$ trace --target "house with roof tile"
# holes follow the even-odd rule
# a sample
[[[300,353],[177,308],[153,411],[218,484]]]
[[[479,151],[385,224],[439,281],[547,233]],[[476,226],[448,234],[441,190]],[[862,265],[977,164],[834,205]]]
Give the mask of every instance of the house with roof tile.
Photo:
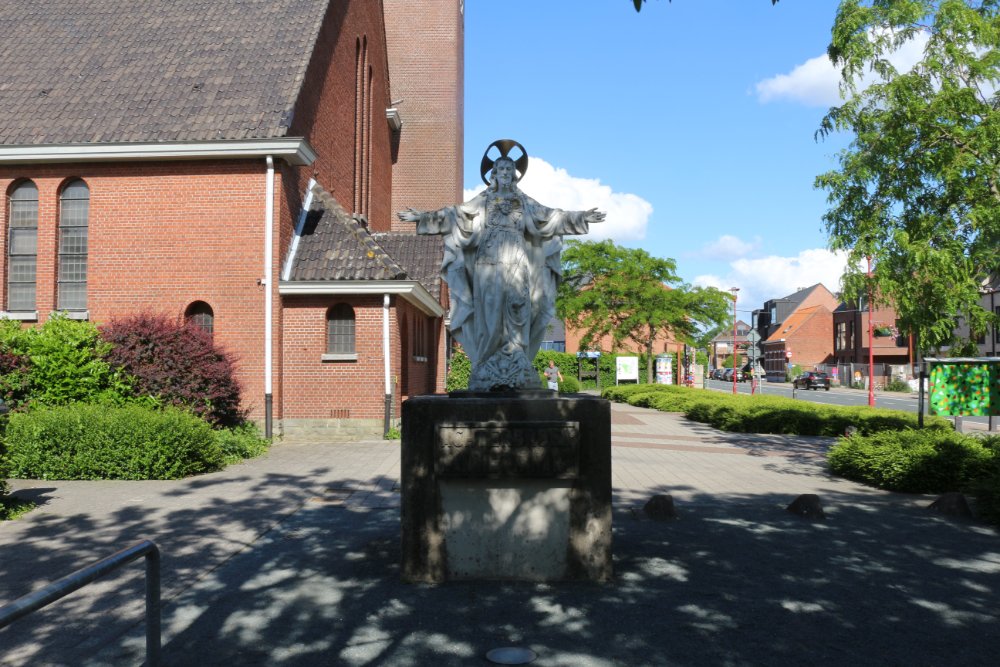
[[[831,362],[833,355],[833,311],[838,307],[838,300],[824,285],[818,283],[812,286],[800,289],[784,297],[768,300],[762,309],[755,310],[753,314],[757,331],[761,338],[760,346],[763,359],[763,367],[768,381],[784,381],[787,367],[794,364],[807,369]]]
[[[308,431],[381,433],[406,397],[444,388],[443,322],[447,297],[436,271],[441,252],[394,218],[399,207],[436,208],[462,199],[462,0],[179,0],[155,4],[110,0],[0,4],[0,109],[0,184],[6,197],[0,215],[0,315],[29,324],[43,322],[55,312],[99,323],[144,310],[190,318],[235,356],[246,408],[271,433]]]

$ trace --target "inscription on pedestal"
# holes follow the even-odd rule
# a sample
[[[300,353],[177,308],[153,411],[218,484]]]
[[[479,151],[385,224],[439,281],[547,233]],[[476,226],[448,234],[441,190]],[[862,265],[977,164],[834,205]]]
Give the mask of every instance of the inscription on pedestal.
[[[542,478],[575,479],[579,474],[580,434],[579,421],[515,421],[506,423],[486,422],[466,422],[438,423],[435,428],[435,473],[441,478]]]

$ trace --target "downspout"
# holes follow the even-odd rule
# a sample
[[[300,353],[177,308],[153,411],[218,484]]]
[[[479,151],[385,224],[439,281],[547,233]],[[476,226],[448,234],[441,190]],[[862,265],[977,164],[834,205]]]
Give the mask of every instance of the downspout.
[[[265,241],[264,252],[264,276],[261,283],[265,290],[264,317],[265,327],[264,350],[264,373],[265,437],[269,439],[273,436],[273,409],[272,376],[273,353],[272,346],[272,319],[273,299],[272,288],[273,254],[273,222],[274,200],[274,165],[273,158],[269,155],[266,159],[267,169],[265,199],[264,237]]]
[[[385,393],[384,416],[384,426],[383,435],[387,436],[391,426],[392,402],[391,370],[390,361],[389,313],[390,301],[390,296],[387,292],[383,298],[383,340],[384,362],[384,387]]]

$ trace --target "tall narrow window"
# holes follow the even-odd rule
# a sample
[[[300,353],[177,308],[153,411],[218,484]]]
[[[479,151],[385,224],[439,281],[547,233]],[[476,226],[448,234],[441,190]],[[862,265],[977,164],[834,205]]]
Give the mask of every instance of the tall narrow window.
[[[58,294],[57,306],[58,310],[75,311],[84,311],[87,307],[87,266],[88,244],[89,190],[83,180],[74,180],[66,185],[60,198],[59,241]]]
[[[355,313],[349,304],[341,303],[331,307],[327,314],[327,353],[335,355],[352,355],[356,353],[355,344]]]
[[[202,301],[195,301],[185,310],[185,320],[197,328],[202,330],[211,337],[214,333],[214,312],[210,305]]]
[[[8,258],[7,276],[8,287],[7,310],[12,311],[34,311],[36,307],[36,278],[38,215],[38,190],[33,182],[27,181],[16,187],[12,192],[9,199]]]

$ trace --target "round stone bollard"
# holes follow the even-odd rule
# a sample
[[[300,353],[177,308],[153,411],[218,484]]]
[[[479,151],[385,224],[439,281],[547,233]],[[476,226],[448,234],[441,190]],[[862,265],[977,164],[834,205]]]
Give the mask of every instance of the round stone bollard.
[[[785,509],[789,512],[806,519],[826,519],[825,514],[823,510],[819,496],[815,494],[801,494]]]
[[[671,495],[659,494],[652,497],[645,505],[643,509],[645,515],[651,519],[658,521],[664,521],[677,518],[677,514],[673,499]]]

